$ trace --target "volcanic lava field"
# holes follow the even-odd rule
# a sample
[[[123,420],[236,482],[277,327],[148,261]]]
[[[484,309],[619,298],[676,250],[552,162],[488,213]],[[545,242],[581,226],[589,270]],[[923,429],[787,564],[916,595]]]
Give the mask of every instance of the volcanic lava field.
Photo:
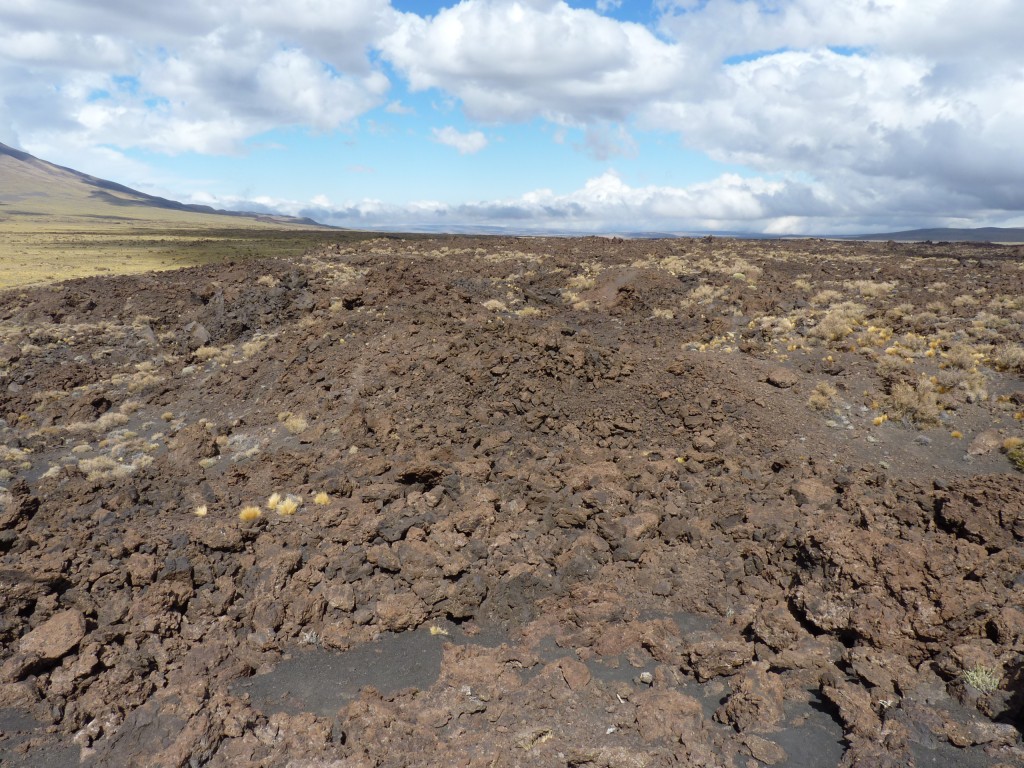
[[[88,278],[0,292],[0,766],[381,766],[717,766],[1016,766],[1024,760],[1024,246],[797,240],[395,237],[325,245],[295,258],[244,260],[156,274]]]

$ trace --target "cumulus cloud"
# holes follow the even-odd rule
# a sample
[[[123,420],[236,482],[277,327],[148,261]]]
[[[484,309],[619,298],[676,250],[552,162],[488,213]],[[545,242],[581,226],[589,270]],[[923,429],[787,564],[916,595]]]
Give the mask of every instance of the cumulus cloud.
[[[575,9],[560,0],[464,0],[428,19],[411,14],[404,15],[397,29],[381,41],[381,52],[408,80],[414,91],[437,87],[458,97],[469,116],[482,121],[526,120],[540,114],[556,122],[580,123],[596,119],[625,120],[634,109],[654,98],[666,96],[686,80],[686,50],[664,42],[640,24],[618,22],[587,9]]]
[[[474,154],[485,148],[488,144],[488,140],[482,132],[478,131],[463,133],[451,126],[432,130],[432,134],[436,142],[453,147],[462,155]]]
[[[40,0],[31,4],[19,1],[0,12],[0,110],[14,116],[8,130],[31,149],[53,144],[143,147],[162,152],[222,153],[236,151],[247,138],[284,125],[332,131],[385,101],[390,81],[369,57],[373,42],[399,18],[387,0],[351,0],[343,4],[321,0],[296,0],[286,6],[270,0],[237,0],[213,5],[195,0],[139,8],[124,0],[97,5],[81,0]]]
[[[610,171],[587,181],[580,189],[561,195],[544,188],[513,198],[451,204],[434,201],[416,201],[400,204],[370,199],[331,204],[321,197],[306,204],[294,201],[203,197],[202,202],[223,207],[276,211],[311,217],[333,225],[392,229],[444,227],[456,231],[465,226],[496,226],[522,232],[550,229],[599,232],[650,230],[685,231],[743,227],[752,229],[769,227],[798,210],[803,215],[788,219],[794,227],[813,227],[817,215],[828,213],[828,202],[820,198],[822,191],[802,182],[776,181],[726,174],[712,181],[682,188],[653,185],[635,188],[624,182],[617,173]]]
[[[236,153],[253,137],[283,126],[326,132],[347,128],[376,106],[399,116],[413,111],[390,94],[394,77],[414,92],[436,90],[431,97],[486,125],[543,120],[584,139],[576,146],[601,162],[644,153],[633,137],[644,129],[667,133],[688,148],[745,168],[761,180],[721,177],[704,188],[632,188],[605,176],[570,195],[450,206],[353,203],[356,218],[384,211],[443,219],[597,222],[596,216],[646,216],[645,221],[717,221],[731,227],[797,227],[820,232],[819,224],[938,220],[967,215],[979,221],[1008,220],[1024,211],[1024,61],[1019,42],[1024,5],[1014,0],[989,0],[980,7],[957,0],[933,0],[925,5],[893,0],[652,0],[658,16],[656,29],[602,15],[620,4],[615,0],[595,0],[592,9],[573,7],[563,0],[454,0],[431,16],[398,12],[388,0],[227,0],[215,4],[194,0],[140,6],[133,0],[9,0],[0,11],[0,139],[62,162],[89,157],[112,169],[130,163],[120,151],[139,147],[160,152]],[[469,155],[487,146],[487,136],[447,126],[427,136]]]

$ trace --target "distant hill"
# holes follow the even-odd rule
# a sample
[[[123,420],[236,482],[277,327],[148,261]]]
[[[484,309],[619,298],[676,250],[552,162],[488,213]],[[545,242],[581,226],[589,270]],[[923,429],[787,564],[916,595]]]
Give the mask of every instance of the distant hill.
[[[981,242],[1004,243],[1024,243],[1024,228],[1013,228],[986,227],[982,228],[942,228],[920,229],[886,233],[870,234],[847,237],[842,239],[865,240],[889,240],[911,242],[921,242],[925,241],[940,242]]]
[[[257,213],[219,210],[208,206],[187,204],[147,194],[131,188],[42,160],[30,154],[0,143],[0,223],[29,222],[37,226],[44,222],[63,227],[102,222],[160,226],[221,227],[270,226],[276,228],[293,228],[324,227],[312,219]]]

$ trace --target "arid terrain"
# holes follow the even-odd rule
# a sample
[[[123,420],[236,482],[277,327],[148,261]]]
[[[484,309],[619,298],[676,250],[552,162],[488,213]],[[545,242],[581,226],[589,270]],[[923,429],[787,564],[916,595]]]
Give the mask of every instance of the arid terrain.
[[[323,245],[294,259],[248,259],[157,274],[93,277],[0,293],[0,765],[6,766],[504,766],[645,767],[666,766],[1019,766],[1024,756],[1024,246],[799,241],[383,238]]]

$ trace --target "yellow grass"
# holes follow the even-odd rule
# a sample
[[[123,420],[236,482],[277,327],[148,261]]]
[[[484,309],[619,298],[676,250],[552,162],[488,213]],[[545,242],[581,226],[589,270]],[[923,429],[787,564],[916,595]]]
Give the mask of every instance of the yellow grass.
[[[239,513],[239,518],[243,521],[252,521],[261,517],[262,513],[259,507],[253,506],[244,506]]]

